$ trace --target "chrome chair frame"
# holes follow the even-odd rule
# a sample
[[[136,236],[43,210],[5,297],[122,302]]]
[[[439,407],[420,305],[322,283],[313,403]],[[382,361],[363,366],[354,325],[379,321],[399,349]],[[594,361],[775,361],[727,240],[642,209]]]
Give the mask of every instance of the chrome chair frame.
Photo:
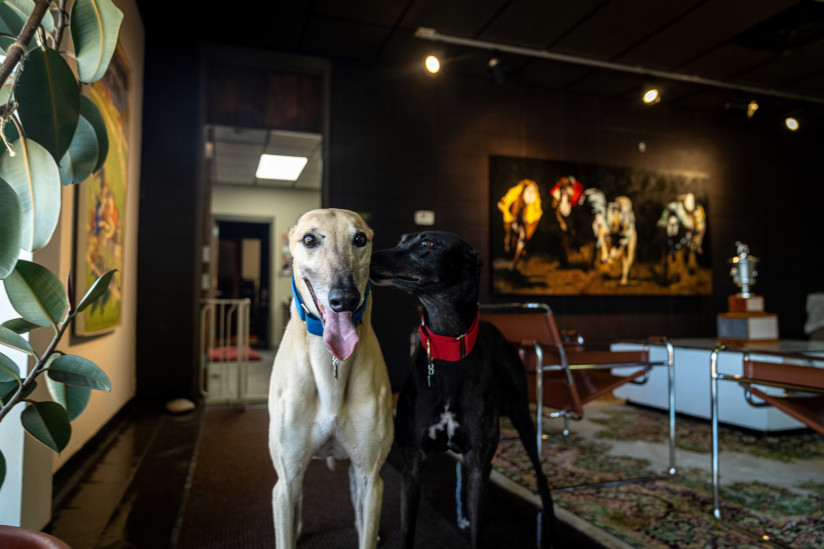
[[[674,367],[674,346],[665,338],[658,340],[647,339],[643,341],[644,351],[649,351],[649,346],[656,342],[663,344],[667,350],[667,359],[662,361],[633,362],[598,364],[578,364],[570,365],[562,342],[555,345],[560,359],[560,364],[545,364],[542,343],[532,340],[532,349],[536,356],[536,427],[539,459],[542,455],[542,443],[546,438],[542,430],[543,408],[543,373],[554,371],[562,371],[566,377],[567,383],[575,386],[572,370],[607,370],[615,368],[642,367],[646,369],[643,381],[634,380],[630,383],[642,384],[646,382],[648,372],[655,366],[666,366],[668,374],[669,449],[669,465],[668,474],[673,476],[676,472],[675,415]],[[551,313],[551,307],[542,303],[509,303],[503,304],[482,305],[482,310],[518,309],[537,310]],[[570,418],[577,420],[583,419],[568,411],[560,410],[549,414],[551,418],[562,417],[564,421],[563,436],[569,435],[568,422]],[[518,352],[523,359],[526,348],[522,344]],[[579,337],[577,343],[583,343]]]
[[[720,505],[719,458],[719,418],[718,407],[719,403],[718,380],[725,380],[738,382],[744,388],[746,401],[756,407],[772,406],[769,403],[754,401],[750,389],[750,385],[758,385],[782,388],[786,390],[790,390],[824,394],[824,388],[777,382],[738,375],[725,374],[718,371],[718,357],[721,352],[729,349],[727,345],[723,343],[713,349],[710,359],[710,372],[711,384],[710,388],[711,406],[712,449],[711,454],[711,469],[713,500],[713,514],[716,519],[722,520]],[[749,360],[750,354],[768,354],[799,359],[807,365],[811,365],[823,362],[824,358],[794,353],[772,353],[760,351],[753,351],[739,350],[742,354],[742,364]]]

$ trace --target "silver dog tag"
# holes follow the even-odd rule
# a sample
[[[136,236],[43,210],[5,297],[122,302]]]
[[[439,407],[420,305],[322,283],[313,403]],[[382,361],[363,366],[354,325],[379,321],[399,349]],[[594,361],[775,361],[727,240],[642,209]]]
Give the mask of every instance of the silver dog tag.
[[[430,341],[427,339],[427,345],[426,349],[428,366],[427,367],[428,371],[427,380],[428,387],[431,387],[431,379],[434,374],[434,364],[431,357]]]
[[[339,378],[338,377],[338,370],[339,360],[338,358],[333,356],[332,361],[333,371],[335,379]]]

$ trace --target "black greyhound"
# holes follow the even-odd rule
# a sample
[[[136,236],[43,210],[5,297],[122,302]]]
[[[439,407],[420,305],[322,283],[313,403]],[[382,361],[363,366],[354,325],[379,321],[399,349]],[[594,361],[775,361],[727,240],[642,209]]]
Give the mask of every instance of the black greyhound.
[[[374,283],[404,290],[418,297],[424,309],[419,332],[420,338],[399,395],[396,418],[395,440],[402,452],[404,463],[402,477],[401,508],[402,547],[413,548],[422,466],[429,452],[450,450],[463,455],[472,546],[478,549],[482,539],[484,500],[493,457],[499,440],[499,416],[507,415],[517,430],[535,470],[538,490],[543,504],[541,531],[542,546],[549,548],[557,530],[550,491],[539,461],[534,427],[528,407],[526,372],[517,352],[493,325],[479,320],[479,279],[482,262],[478,252],[454,234],[436,231],[403,236],[395,248],[373,252],[369,275]]]

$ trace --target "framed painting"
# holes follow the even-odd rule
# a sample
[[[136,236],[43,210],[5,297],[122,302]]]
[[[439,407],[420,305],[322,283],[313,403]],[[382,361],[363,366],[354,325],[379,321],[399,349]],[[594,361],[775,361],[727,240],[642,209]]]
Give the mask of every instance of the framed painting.
[[[110,332],[120,324],[121,315],[126,201],[128,184],[128,174],[130,98],[130,67],[119,45],[107,71],[102,79],[86,87],[84,91],[100,110],[108,133],[109,150],[105,162],[99,170],[77,186],[76,207],[75,293],[79,299],[99,276],[113,269],[117,270],[105,295],[75,318],[74,335],[87,336]]]
[[[490,246],[493,295],[711,295],[712,275],[708,248],[710,231],[708,220],[708,176],[702,173],[657,171],[634,168],[500,156],[490,156]]]

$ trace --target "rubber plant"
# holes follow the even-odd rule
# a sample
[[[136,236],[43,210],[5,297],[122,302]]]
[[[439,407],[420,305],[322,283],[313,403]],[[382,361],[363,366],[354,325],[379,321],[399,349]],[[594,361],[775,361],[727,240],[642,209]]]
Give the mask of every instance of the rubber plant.
[[[20,318],[5,319],[0,328],[0,422],[14,406],[23,405],[20,420],[26,432],[58,453],[66,447],[71,435],[71,422],[84,411],[92,390],[111,390],[110,380],[101,368],[85,358],[61,352],[57,346],[76,316],[107,292],[114,270],[101,275],[78,301],[73,295],[71,273],[65,285],[49,269],[35,262],[18,259],[22,251],[34,252],[49,243],[60,216],[62,186],[77,184],[101,168],[108,151],[108,138],[100,110],[83,93],[83,87],[102,78],[114,53],[123,15],[111,0],[75,0],[68,12],[68,0],[0,0],[0,54],[5,57],[0,70],[0,251],[0,278],[10,303]],[[41,352],[33,348],[25,334],[41,328],[53,331],[50,343]],[[37,401],[30,397],[39,380],[47,384],[52,400]],[[9,349],[29,355],[29,368],[19,368],[9,356]],[[5,460],[0,452],[0,486],[5,478]],[[70,30],[71,41],[63,39],[65,31]]]

